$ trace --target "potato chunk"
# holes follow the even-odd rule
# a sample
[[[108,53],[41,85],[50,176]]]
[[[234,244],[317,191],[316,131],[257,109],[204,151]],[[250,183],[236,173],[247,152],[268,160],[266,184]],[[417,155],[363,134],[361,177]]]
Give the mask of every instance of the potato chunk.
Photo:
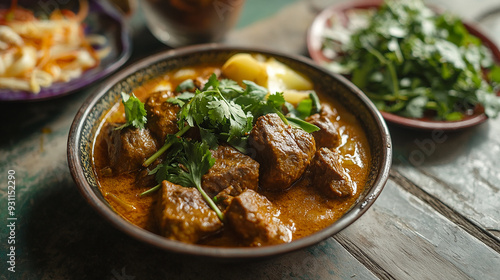
[[[288,90],[301,91],[308,91],[313,89],[313,85],[311,81],[301,74],[292,69],[286,65],[273,58],[265,59],[260,59],[247,53],[240,53],[229,58],[222,68],[223,75],[228,78],[237,81],[241,86],[243,80],[247,80],[252,81],[261,86],[269,88],[270,93],[283,92]]]
[[[267,73],[266,64],[256,59],[249,54],[245,53],[241,53],[235,55],[228,59],[226,63],[222,66],[222,72],[224,76],[237,82],[241,85],[243,80],[247,80],[252,81],[261,86],[267,87],[268,74]]]

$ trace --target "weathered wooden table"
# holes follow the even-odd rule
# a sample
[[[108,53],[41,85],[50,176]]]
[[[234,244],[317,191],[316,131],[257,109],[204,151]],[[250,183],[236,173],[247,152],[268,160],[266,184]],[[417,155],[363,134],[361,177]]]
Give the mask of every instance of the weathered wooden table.
[[[394,147],[394,160],[388,183],[377,201],[365,215],[345,230],[315,246],[279,257],[250,263],[221,264],[174,256],[147,246],[118,231],[94,212],[81,197],[72,180],[66,161],[66,140],[71,122],[80,105],[97,85],[93,85],[75,94],[51,101],[19,104],[0,104],[0,270],[1,279],[295,279],[500,279],[500,118],[461,132],[449,133],[433,132],[423,133],[390,126]],[[289,1],[247,0],[239,26],[227,38],[227,44],[261,46],[295,54],[306,55],[305,32],[318,10],[326,5],[327,0]],[[499,5],[498,0],[440,0],[435,3],[470,20],[481,19],[481,28],[500,44],[500,15],[483,16]],[[129,21],[133,33],[134,51],[130,62],[167,48],[154,39],[144,26],[142,14],[139,9]],[[9,172],[15,175],[15,221],[7,220],[8,205],[7,184]],[[15,272],[8,271],[14,253]]]

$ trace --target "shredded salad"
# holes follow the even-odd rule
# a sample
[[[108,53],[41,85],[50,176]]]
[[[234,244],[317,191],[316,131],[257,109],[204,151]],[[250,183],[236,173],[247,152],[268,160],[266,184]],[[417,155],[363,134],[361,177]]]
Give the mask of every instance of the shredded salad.
[[[100,62],[110,51],[106,38],[100,35],[85,35],[83,21],[87,16],[89,8],[87,1],[81,0],[79,11],[75,13],[69,10],[55,10],[49,15],[44,18],[37,18],[32,11],[17,6],[17,1],[12,1],[10,9],[0,9],[0,88],[27,91],[37,94],[43,87],[48,87],[57,82],[66,82],[79,77],[87,70],[97,66]]]

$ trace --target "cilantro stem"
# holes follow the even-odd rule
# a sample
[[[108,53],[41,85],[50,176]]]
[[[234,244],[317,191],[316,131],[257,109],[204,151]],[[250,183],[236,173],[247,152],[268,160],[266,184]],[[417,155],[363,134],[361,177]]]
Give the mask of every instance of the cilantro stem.
[[[221,221],[224,221],[224,215],[216,205],[215,203],[206,193],[201,187],[201,183],[196,182],[196,187],[198,191],[199,191],[203,198],[212,209],[214,210]],[[140,194],[141,197],[152,193],[155,192],[161,188],[161,184],[157,184],[156,186],[145,191]]]
[[[198,181],[196,183],[196,187],[204,199],[210,207],[214,210],[221,221],[224,222],[224,215],[220,210],[215,204],[214,202],[206,193],[201,187],[201,181]],[[199,179],[201,180],[201,178]]]
[[[320,100],[315,91],[311,91],[313,92],[309,93],[309,98],[310,98],[312,102],[312,106],[310,115],[312,115],[320,112],[321,106]]]
[[[153,163],[156,159],[169,149],[170,147],[173,143],[171,142],[167,142],[169,143],[166,143],[157,151],[149,158],[143,163],[143,167],[146,167]],[[184,127],[175,134],[175,136],[179,137],[186,133],[191,127],[192,126],[187,125]]]
[[[396,71],[393,64],[384,57],[379,51],[368,45],[367,46],[367,51],[374,55],[382,64],[387,65],[389,72],[391,76],[392,83],[394,94],[396,98],[399,98],[400,94],[399,93],[399,87],[397,75]]]
[[[128,123],[124,123],[124,124],[113,129],[116,130],[120,130],[130,125]]]
[[[395,70],[394,66],[392,63],[388,63],[387,65],[389,69],[391,75],[393,88],[394,92],[394,95],[397,97],[395,98],[399,98],[400,94],[399,93],[399,88],[397,74]]]
[[[148,194],[152,193],[160,189],[161,185],[162,184],[157,184],[156,186],[147,190],[140,194],[141,197]]]
[[[275,112],[281,119],[284,123],[285,125],[289,125],[288,119],[285,117],[283,113],[277,110],[275,110]]]
[[[294,127],[299,128],[309,133],[311,133],[320,130],[320,128],[313,124],[307,122],[299,118],[290,117],[286,117],[289,122],[289,124],[293,126]]]
[[[408,100],[408,96],[401,95],[397,97],[390,94],[382,95],[377,94],[366,91],[367,92],[365,92],[368,97],[373,100],[380,100],[392,102],[397,101],[406,101]]]

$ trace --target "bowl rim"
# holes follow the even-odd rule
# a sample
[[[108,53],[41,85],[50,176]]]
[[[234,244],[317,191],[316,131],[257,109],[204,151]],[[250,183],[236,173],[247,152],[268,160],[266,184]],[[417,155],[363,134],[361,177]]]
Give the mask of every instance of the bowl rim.
[[[339,232],[359,218],[363,213],[369,209],[381,192],[387,182],[392,161],[392,146],[389,131],[385,122],[380,113],[369,99],[353,84],[345,78],[341,76],[328,71],[307,58],[302,56],[286,54],[281,52],[261,48],[228,46],[221,44],[211,43],[180,48],[161,52],[145,58],[116,73],[100,85],[84,102],[74,118],[68,135],[67,152],[68,165],[73,179],[82,195],[94,209],[114,226],[140,241],[164,250],[185,255],[208,257],[216,259],[234,260],[251,259],[280,255],[313,245]],[[373,117],[377,126],[377,130],[381,133],[382,149],[380,161],[380,171],[373,180],[373,187],[366,193],[364,198],[354,206],[332,225],[315,233],[289,243],[259,247],[230,248],[194,245],[167,239],[134,225],[123,218],[98,197],[84,175],[84,171],[80,161],[80,138],[85,120],[95,105],[114,85],[130,75],[155,63],[179,56],[183,56],[203,52],[219,52],[247,52],[258,53],[270,56],[287,58],[308,66],[335,78],[358,97]]]
[[[321,64],[329,60],[322,53],[320,48],[322,32],[332,16],[340,14],[344,15],[346,11],[358,9],[364,10],[371,9],[377,9],[383,4],[384,0],[352,0],[354,1],[343,2],[331,5],[322,10],[314,19],[307,31],[307,50],[309,55],[316,63]],[[458,121],[445,121],[421,119],[404,117],[393,113],[381,111],[382,115],[386,121],[397,126],[422,131],[440,130],[445,131],[456,131],[465,129],[482,124],[489,119],[486,115],[482,106],[477,106],[473,114]],[[491,51],[493,60],[497,63],[500,63],[500,51],[497,45],[474,23],[459,18],[471,35],[473,35],[481,40],[482,44]],[[444,13],[445,9],[427,2],[427,6],[437,13]],[[496,94],[500,96],[500,91]]]

